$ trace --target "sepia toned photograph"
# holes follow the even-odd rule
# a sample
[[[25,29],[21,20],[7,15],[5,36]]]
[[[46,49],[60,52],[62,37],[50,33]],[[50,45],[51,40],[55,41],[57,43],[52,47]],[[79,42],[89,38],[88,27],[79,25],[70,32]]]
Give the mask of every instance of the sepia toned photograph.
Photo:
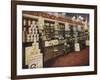
[[[13,80],[16,79],[22,79],[37,78],[54,77],[82,75],[90,75],[97,74],[97,6],[93,5],[64,4],[58,3],[35,2],[24,1],[12,1],[11,4],[11,77]]]
[[[30,69],[38,68],[55,67],[63,67],[80,66],[88,66],[89,64],[89,26],[90,28],[89,21],[89,14],[72,13],[58,12],[41,12],[27,11],[23,11],[22,14],[22,36],[23,56],[23,69],[27,68]]]

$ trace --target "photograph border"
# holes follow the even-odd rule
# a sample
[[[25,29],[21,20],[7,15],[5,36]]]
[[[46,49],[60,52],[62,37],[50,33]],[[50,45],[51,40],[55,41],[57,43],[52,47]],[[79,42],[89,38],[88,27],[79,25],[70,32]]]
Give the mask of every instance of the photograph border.
[[[91,5],[75,4],[69,4],[57,3],[41,2],[25,1],[11,1],[11,79],[13,80],[18,79],[22,79],[35,78],[39,78],[50,77],[54,77],[69,76],[84,75],[97,74],[97,6],[95,5]],[[46,74],[42,74],[26,75],[17,75],[17,16],[16,18],[17,14],[17,5],[26,5],[41,6],[56,7],[71,8],[75,8],[90,9],[94,9],[94,71],[79,72],[65,73],[58,73]]]

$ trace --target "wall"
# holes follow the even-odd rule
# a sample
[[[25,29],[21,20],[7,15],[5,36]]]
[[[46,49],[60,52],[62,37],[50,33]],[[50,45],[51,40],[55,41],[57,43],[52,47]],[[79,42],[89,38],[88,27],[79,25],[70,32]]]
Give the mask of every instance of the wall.
[[[10,0],[1,0],[0,3],[0,11],[1,9],[0,14],[0,55],[1,53],[0,58],[0,80],[10,80],[10,63],[11,65],[10,61],[11,62],[10,58],[11,59],[10,45],[11,43],[10,44],[11,34],[11,18],[10,20],[11,16],[10,5]],[[100,68],[98,68],[98,72],[99,74],[97,75],[91,75],[85,76],[87,75],[81,76],[74,76],[64,77],[54,78],[50,78],[30,79],[31,80],[100,80],[100,72]],[[39,1],[52,2],[67,3],[82,4],[80,3],[84,4],[93,5],[98,5],[98,15],[99,17],[100,15],[100,1],[98,0],[33,0],[35,1]],[[98,67],[100,67],[100,62],[99,64],[100,59],[100,57],[99,59],[100,54],[98,54],[98,63]],[[100,24],[98,24],[98,34],[100,33],[100,26],[99,28]],[[100,18],[98,17],[98,23],[100,22]],[[98,42],[98,47],[100,47],[100,42]],[[100,41],[100,37],[98,36],[98,41]],[[98,53],[100,52],[100,50],[98,50]]]

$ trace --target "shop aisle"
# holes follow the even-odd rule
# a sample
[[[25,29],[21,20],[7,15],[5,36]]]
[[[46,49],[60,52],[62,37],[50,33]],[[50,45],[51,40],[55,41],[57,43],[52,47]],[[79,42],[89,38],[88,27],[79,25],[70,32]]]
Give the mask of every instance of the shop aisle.
[[[89,65],[89,47],[85,47],[87,48],[83,49],[79,52],[72,52],[68,54],[67,54],[57,57],[56,58],[49,61],[45,63],[45,67],[62,67],[75,66],[82,66]]]

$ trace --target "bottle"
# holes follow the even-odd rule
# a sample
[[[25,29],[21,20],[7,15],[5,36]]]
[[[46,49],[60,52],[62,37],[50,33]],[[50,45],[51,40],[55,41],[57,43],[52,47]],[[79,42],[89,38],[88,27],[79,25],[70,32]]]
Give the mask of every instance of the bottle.
[[[31,34],[31,42],[35,41],[34,40],[34,34]]]
[[[23,26],[26,26],[27,24],[27,20],[25,19],[23,19]]]
[[[31,34],[27,34],[27,42],[30,42],[31,40]]]
[[[26,42],[26,38],[27,32],[25,26],[22,32],[22,42]]]
[[[31,20],[28,20],[28,25],[30,28],[31,24]]]

